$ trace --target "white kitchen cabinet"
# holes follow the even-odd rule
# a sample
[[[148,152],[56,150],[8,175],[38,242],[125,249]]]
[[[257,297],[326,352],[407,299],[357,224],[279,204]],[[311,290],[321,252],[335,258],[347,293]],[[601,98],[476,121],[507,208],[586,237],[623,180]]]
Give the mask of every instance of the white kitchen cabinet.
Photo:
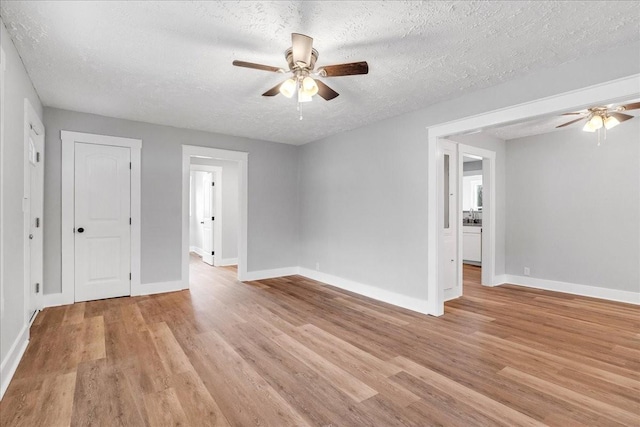
[[[480,263],[482,258],[482,227],[476,226],[463,226],[463,261],[470,261],[476,263]]]

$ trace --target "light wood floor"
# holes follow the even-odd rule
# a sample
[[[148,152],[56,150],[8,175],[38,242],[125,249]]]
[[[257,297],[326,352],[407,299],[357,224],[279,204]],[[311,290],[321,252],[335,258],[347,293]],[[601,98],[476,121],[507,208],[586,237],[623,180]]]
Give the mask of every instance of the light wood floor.
[[[427,317],[347,293],[298,276],[247,283],[236,282],[233,268],[213,268],[192,260],[192,290],[160,295],[89,302],[43,310],[34,323],[31,342],[0,407],[2,426],[116,426],[225,425],[248,426],[361,426],[592,425],[638,425],[640,410],[640,323],[638,307],[512,286],[485,288],[478,285],[479,268],[465,267],[465,296],[447,305],[443,318]]]

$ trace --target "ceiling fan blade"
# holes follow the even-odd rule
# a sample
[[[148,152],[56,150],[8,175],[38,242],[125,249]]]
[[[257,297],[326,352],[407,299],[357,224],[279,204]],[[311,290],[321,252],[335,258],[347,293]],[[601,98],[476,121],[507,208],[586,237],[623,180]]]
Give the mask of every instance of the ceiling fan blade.
[[[328,77],[368,74],[369,69],[366,61],[362,61],[360,62],[348,63],[335,65],[325,66],[321,67],[318,71],[321,76]]]
[[[635,102],[637,103],[633,103],[625,105],[618,107],[619,108],[623,111],[629,110],[638,109],[640,108],[640,102]]]
[[[571,115],[578,115],[583,114],[585,113],[577,112],[572,112],[568,113],[563,113],[562,116]]]
[[[634,116],[617,112],[612,112],[608,115],[615,118],[621,123],[627,120],[634,118]]]
[[[321,81],[320,80],[316,80],[316,82],[318,86],[318,95],[328,101],[333,99],[340,95],[339,94],[327,85]]]
[[[282,82],[270,89],[261,95],[264,96],[274,96],[280,93],[279,88],[280,90],[280,86],[285,82]]]
[[[558,126],[555,127],[557,128],[561,128],[569,125],[582,120],[586,117],[582,117],[577,119],[576,119],[563,124]]]
[[[297,65],[300,63],[304,63],[304,66],[309,66],[311,63],[311,57],[313,45],[313,38],[302,34],[296,33],[292,33],[292,51],[293,63]]]
[[[274,72],[278,72],[282,73],[286,71],[281,68],[266,65],[253,63],[249,62],[234,60],[233,63],[234,66],[249,68],[267,71]]]

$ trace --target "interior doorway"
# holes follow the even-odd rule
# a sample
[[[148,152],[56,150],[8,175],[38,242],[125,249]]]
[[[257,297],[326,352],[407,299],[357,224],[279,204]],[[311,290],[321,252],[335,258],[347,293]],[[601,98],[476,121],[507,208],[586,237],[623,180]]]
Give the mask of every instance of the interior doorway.
[[[482,251],[483,229],[482,225],[483,205],[483,157],[463,153],[462,158],[463,167],[459,176],[462,181],[461,205],[462,231],[462,289],[462,294],[465,294],[465,286],[470,283],[480,283],[482,271]]]
[[[200,276],[203,270],[223,267],[235,271],[240,281],[246,273],[246,236],[247,158],[246,153],[202,147],[183,146],[183,280],[189,285],[191,277]]]
[[[212,266],[221,264],[222,246],[222,167],[191,165],[190,177],[189,236],[189,251],[199,257],[203,262]]]

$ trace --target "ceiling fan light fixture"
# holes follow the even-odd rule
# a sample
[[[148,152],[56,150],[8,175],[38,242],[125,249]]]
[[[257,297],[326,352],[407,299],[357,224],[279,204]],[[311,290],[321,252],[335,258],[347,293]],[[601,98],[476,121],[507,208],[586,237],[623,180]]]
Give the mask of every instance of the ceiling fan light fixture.
[[[298,102],[300,103],[311,102],[313,98],[312,97],[312,96],[308,94],[304,91],[302,87],[298,90]]]
[[[297,84],[295,80],[293,79],[287,79],[286,81],[282,83],[279,89],[280,93],[285,96],[285,97],[290,98],[295,94],[297,88]]]
[[[616,118],[612,116],[609,116],[605,118],[604,122],[604,126],[607,130],[612,128],[620,124],[620,121]]]
[[[305,94],[309,96],[313,96],[317,94],[318,92],[318,86],[314,79],[308,76],[306,76],[302,81],[302,89]]]
[[[583,129],[584,131],[593,132],[603,127],[604,122],[601,116],[597,114],[596,114],[588,120],[588,121]]]

